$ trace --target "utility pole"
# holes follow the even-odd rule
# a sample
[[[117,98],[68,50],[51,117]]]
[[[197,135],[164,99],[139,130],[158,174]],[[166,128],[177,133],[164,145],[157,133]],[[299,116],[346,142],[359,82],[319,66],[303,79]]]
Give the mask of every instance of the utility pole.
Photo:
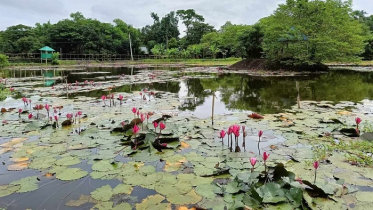
[[[133,61],[132,47],[131,39],[130,34],[129,32],[129,38],[130,46],[131,60]]]

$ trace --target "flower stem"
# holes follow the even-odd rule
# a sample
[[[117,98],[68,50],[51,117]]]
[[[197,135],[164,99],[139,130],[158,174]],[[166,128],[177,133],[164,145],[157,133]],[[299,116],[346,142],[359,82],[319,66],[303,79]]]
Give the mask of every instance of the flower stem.
[[[317,175],[316,177],[317,173],[317,169],[315,169],[315,175],[314,180],[314,184],[316,183],[316,179]]]

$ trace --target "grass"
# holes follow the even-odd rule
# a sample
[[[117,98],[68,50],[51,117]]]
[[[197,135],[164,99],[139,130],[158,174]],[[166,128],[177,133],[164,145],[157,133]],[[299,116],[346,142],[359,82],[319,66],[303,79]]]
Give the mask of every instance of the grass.
[[[373,66],[373,60],[371,61],[367,61],[351,62],[325,62],[325,65],[351,65],[366,66]]]
[[[135,64],[176,64],[195,65],[203,66],[222,65],[231,65],[237,62],[242,60],[241,58],[237,58],[231,57],[233,58],[219,59],[147,59],[136,61],[131,61],[128,63]]]
[[[121,61],[97,61],[89,60],[91,61],[64,60],[60,60],[60,67],[63,66],[79,65],[90,64],[97,65],[102,64],[106,64],[121,63],[133,65],[142,64],[170,64],[193,65],[203,66],[226,65],[231,65],[237,62],[243,60],[240,58],[236,58],[232,58],[220,59],[147,59],[131,61],[127,60]],[[11,67],[18,66],[52,66],[51,63],[45,64],[40,63],[24,62],[17,62],[9,64]]]

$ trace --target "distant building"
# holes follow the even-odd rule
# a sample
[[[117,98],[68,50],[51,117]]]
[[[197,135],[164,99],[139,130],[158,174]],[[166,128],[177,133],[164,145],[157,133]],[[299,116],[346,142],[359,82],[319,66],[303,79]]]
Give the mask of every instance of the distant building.
[[[149,51],[148,51],[147,47],[143,46],[141,48],[140,46],[140,51],[142,51],[145,55],[149,55]]]

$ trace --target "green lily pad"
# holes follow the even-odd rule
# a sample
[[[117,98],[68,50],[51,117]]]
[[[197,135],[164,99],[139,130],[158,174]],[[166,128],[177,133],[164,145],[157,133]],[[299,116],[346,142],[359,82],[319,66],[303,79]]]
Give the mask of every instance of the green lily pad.
[[[194,189],[189,192],[185,194],[174,194],[167,196],[167,200],[171,203],[179,205],[193,204],[197,203],[202,200],[202,199],[203,198],[196,194],[195,190]]]
[[[79,159],[80,158],[75,157],[67,156],[69,157],[65,157],[60,159],[55,162],[56,165],[64,166],[68,166],[77,164],[81,162]]]
[[[104,172],[118,169],[123,166],[123,163],[119,162],[111,162],[107,160],[102,160],[97,162],[92,165],[92,170],[102,172]]]
[[[21,189],[21,186],[19,185],[1,185],[0,188],[0,197],[4,197],[12,194],[16,192]]]
[[[16,191],[19,193],[21,193],[33,191],[38,189],[38,184],[37,176],[30,176],[32,177],[27,177],[19,180],[17,181],[11,182],[10,185],[19,185],[20,187],[21,188]]]
[[[88,175],[88,173],[87,172],[82,170],[78,168],[67,168],[66,170],[59,173],[57,173],[56,178],[61,180],[66,181],[76,180],[84,177]]]
[[[216,194],[214,193],[219,187],[214,184],[204,184],[202,185],[198,185],[195,189],[196,193],[201,196],[205,198],[212,199],[216,197]]]
[[[118,194],[124,193],[125,194],[129,194],[127,195],[131,194],[131,193],[133,189],[131,186],[123,184],[120,184],[116,186],[113,190],[113,195]]]
[[[158,194],[147,197],[139,204],[136,204],[136,209],[139,210],[148,210],[146,209],[153,210],[158,210],[171,209],[171,205],[168,203],[160,203],[166,198]]]
[[[109,185],[105,185],[99,188],[98,188],[92,192],[91,193],[91,197],[95,199],[95,200],[102,201],[109,201],[113,194],[112,189]]]

